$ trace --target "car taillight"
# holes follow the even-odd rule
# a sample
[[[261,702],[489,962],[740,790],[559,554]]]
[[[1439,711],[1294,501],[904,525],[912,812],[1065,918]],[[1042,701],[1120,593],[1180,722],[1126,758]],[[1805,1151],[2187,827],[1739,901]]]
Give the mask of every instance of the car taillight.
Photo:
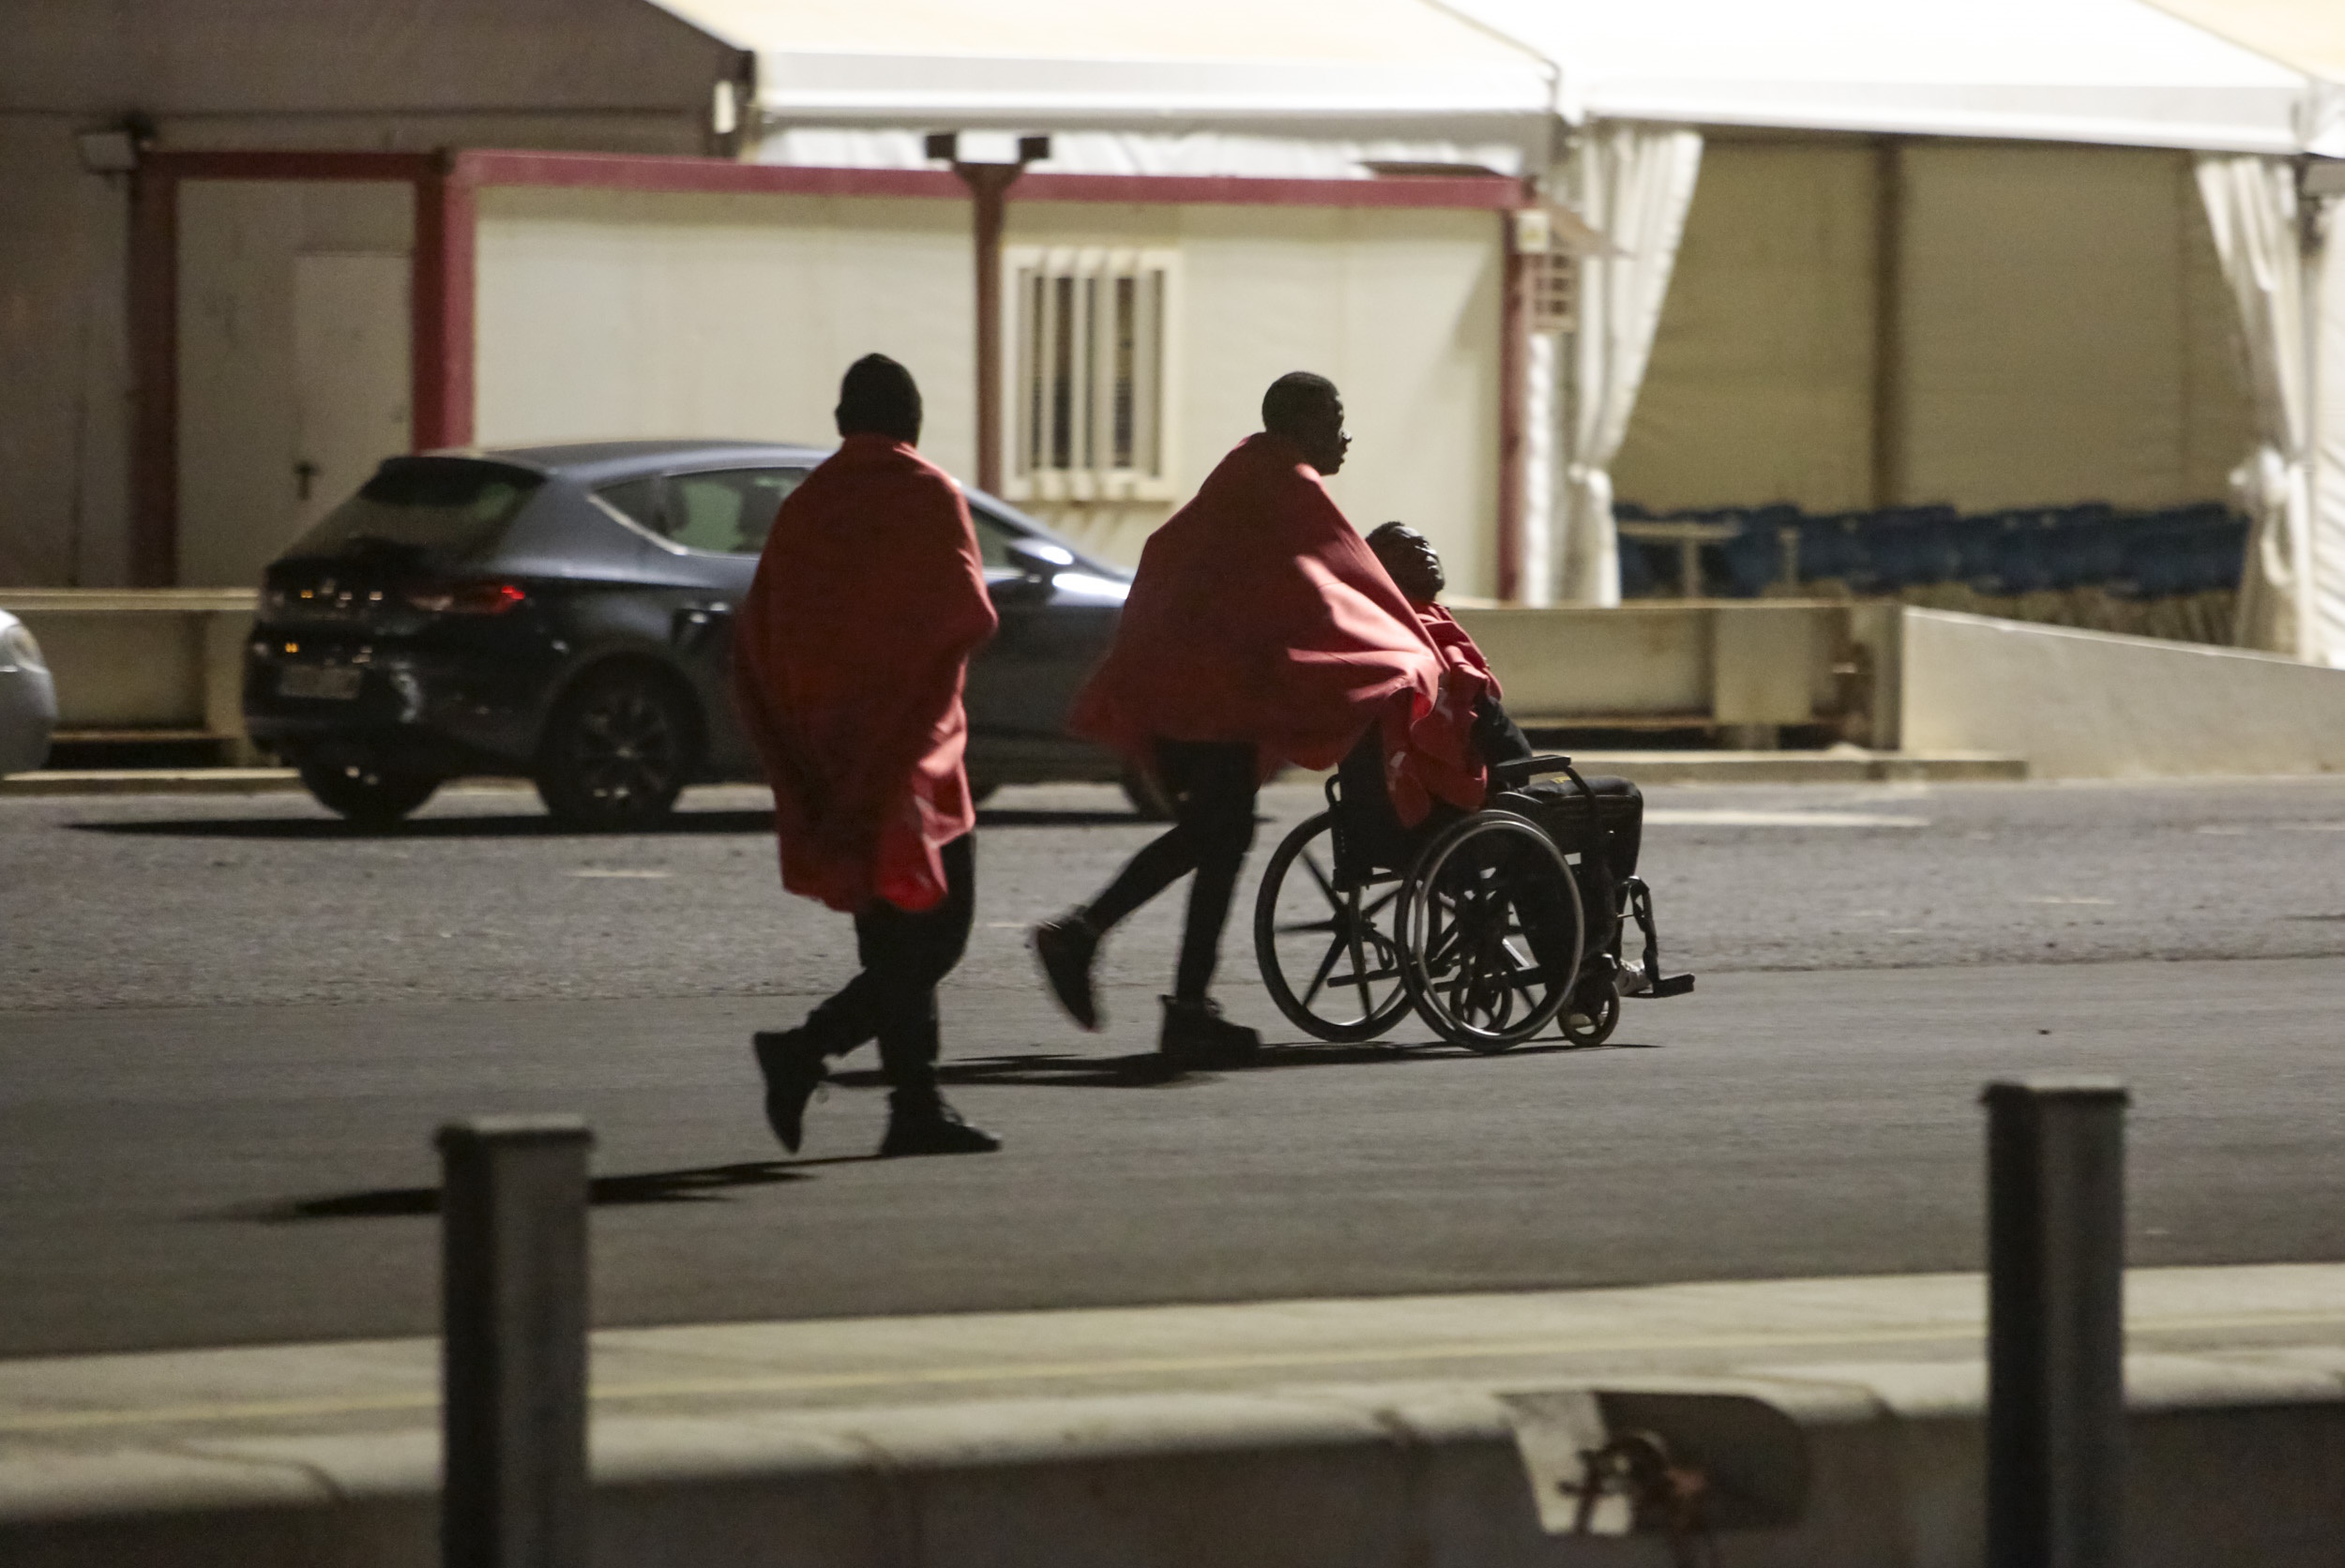
[[[477,615],[501,615],[526,601],[525,590],[512,583],[491,581],[444,582],[432,581],[408,584],[401,595],[412,607],[431,613]]]

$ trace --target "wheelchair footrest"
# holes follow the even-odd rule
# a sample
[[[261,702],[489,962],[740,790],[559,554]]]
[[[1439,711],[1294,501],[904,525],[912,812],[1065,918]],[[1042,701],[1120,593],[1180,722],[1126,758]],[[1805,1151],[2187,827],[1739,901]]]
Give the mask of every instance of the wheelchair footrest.
[[[1694,990],[1696,977],[1689,972],[1676,975],[1657,977],[1641,990],[1630,994],[1646,999],[1662,999],[1688,994]]]

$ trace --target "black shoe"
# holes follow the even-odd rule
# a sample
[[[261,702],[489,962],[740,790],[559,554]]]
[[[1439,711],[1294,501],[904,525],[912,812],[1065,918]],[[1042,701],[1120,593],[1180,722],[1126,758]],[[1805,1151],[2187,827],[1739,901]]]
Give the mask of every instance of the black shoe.
[[[958,1112],[933,1093],[907,1095],[900,1093],[891,1095],[889,1124],[878,1153],[881,1157],[892,1157],[987,1153],[996,1151],[1002,1146],[999,1138],[964,1122]]]
[[[1258,1032],[1224,1019],[1218,1005],[1210,1001],[1188,1003],[1162,997],[1164,1015],[1158,1049],[1169,1063],[1181,1068],[1230,1067],[1248,1064],[1258,1057],[1262,1043]]]
[[[1071,1018],[1085,1031],[1097,1031],[1101,1025],[1093,990],[1091,973],[1100,937],[1083,913],[1077,912],[1033,926],[1029,938],[1051,993]]]
[[[761,1032],[752,1035],[753,1050],[765,1085],[764,1114],[773,1132],[788,1153],[797,1153],[802,1140],[804,1115],[808,1103],[827,1076],[824,1054],[817,1041],[804,1028],[784,1032]]]

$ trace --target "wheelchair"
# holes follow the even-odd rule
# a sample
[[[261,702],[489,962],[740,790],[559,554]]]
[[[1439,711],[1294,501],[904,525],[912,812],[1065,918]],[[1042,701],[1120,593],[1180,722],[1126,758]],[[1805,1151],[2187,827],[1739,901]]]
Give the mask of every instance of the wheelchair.
[[[1400,827],[1384,792],[1380,754],[1366,746],[1326,780],[1327,809],[1298,824],[1274,851],[1254,907],[1255,955],[1267,990],[1288,1020],[1322,1041],[1361,1043],[1388,1032],[1412,1009],[1445,1041],[1488,1055],[1511,1049],[1558,1021],[1564,1038],[1579,1046],[1601,1045],[1617,1028],[1625,996],[1665,998],[1692,990],[1692,974],[1662,975],[1651,893],[1639,876],[1614,874],[1611,826],[1598,794],[1563,755],[1491,763],[1486,807],[1465,815],[1445,807],[1415,831]],[[1623,936],[1632,921],[1642,938],[1640,963],[1623,964]],[[1533,780],[1555,774],[1569,779],[1567,790]]]

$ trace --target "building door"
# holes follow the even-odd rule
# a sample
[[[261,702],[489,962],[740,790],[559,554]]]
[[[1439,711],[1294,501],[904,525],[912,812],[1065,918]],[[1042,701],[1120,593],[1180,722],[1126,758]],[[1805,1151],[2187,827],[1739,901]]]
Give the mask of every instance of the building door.
[[[384,458],[411,448],[411,261],[404,252],[349,251],[298,254],[295,259],[295,417],[288,483],[298,534],[356,490]]]

